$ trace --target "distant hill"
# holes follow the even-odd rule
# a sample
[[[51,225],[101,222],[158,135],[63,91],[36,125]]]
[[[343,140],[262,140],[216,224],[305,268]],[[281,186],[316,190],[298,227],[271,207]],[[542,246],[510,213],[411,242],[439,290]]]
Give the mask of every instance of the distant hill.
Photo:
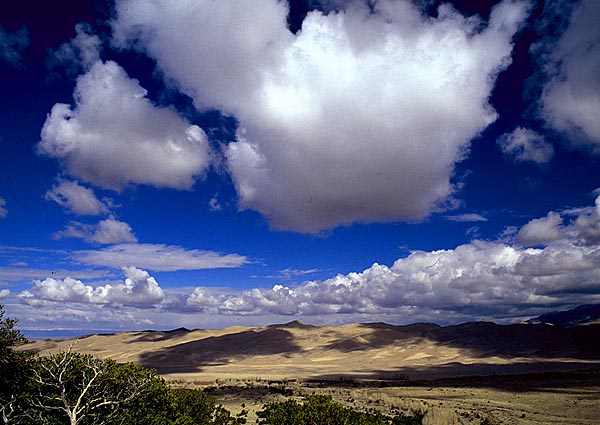
[[[600,322],[600,304],[589,304],[587,305],[582,305],[570,310],[553,312],[547,313],[535,318],[528,320],[527,323],[534,324],[551,324],[557,326],[563,326],[567,327],[580,325],[599,324]]]

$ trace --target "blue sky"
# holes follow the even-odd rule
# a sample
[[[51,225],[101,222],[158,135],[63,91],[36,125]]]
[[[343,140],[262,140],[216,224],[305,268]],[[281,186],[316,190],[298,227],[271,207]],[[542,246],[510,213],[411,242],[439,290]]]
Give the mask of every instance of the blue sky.
[[[549,311],[597,301],[600,297],[600,24],[600,10],[597,1],[454,1],[415,0],[280,2],[275,0],[171,2],[132,0],[105,2],[64,0],[57,5],[26,1],[0,3],[0,302],[30,336],[105,330],[223,327],[233,324],[255,325],[299,319],[316,325],[364,321],[456,323],[471,320],[514,322]]]

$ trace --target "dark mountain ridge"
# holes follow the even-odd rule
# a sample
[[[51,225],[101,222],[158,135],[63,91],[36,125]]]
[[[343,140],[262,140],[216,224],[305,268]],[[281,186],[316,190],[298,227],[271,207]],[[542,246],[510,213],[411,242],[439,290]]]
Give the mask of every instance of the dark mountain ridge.
[[[595,324],[600,323],[600,304],[589,304],[585,305],[581,305],[570,310],[550,312],[528,320],[527,323],[532,324],[549,324],[557,326],[569,327],[583,325]]]

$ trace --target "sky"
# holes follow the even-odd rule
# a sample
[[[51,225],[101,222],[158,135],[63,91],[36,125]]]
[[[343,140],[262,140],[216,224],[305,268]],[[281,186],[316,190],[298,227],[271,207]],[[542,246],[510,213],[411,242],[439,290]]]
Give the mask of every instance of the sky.
[[[600,2],[555,0],[450,1],[426,0],[195,0],[63,0],[55,2],[1,0],[0,13],[0,303],[27,336],[38,337],[127,330],[250,326],[299,320],[319,325],[382,321],[395,324],[432,322],[444,325],[479,320],[513,323],[548,312],[600,301]]]

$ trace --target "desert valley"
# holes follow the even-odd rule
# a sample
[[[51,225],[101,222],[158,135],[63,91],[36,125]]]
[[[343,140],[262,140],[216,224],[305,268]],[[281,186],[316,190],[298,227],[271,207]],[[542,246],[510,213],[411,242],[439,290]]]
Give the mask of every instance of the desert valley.
[[[541,323],[506,325],[478,322],[443,327],[432,324],[397,326],[381,323],[350,324],[341,326],[319,327],[293,321],[285,324],[251,328],[234,327],[218,330],[188,330],[128,332],[106,335],[92,335],[76,339],[35,341],[25,346],[44,355],[66,350],[71,350],[123,362],[133,362],[154,369],[173,385],[207,389],[227,408],[234,412],[247,408],[249,424],[256,420],[254,413],[266,402],[316,393],[331,395],[337,401],[360,408],[374,408],[383,412],[401,411],[425,413],[424,423],[491,424],[593,424],[600,418],[600,325],[592,324],[567,327]]]

